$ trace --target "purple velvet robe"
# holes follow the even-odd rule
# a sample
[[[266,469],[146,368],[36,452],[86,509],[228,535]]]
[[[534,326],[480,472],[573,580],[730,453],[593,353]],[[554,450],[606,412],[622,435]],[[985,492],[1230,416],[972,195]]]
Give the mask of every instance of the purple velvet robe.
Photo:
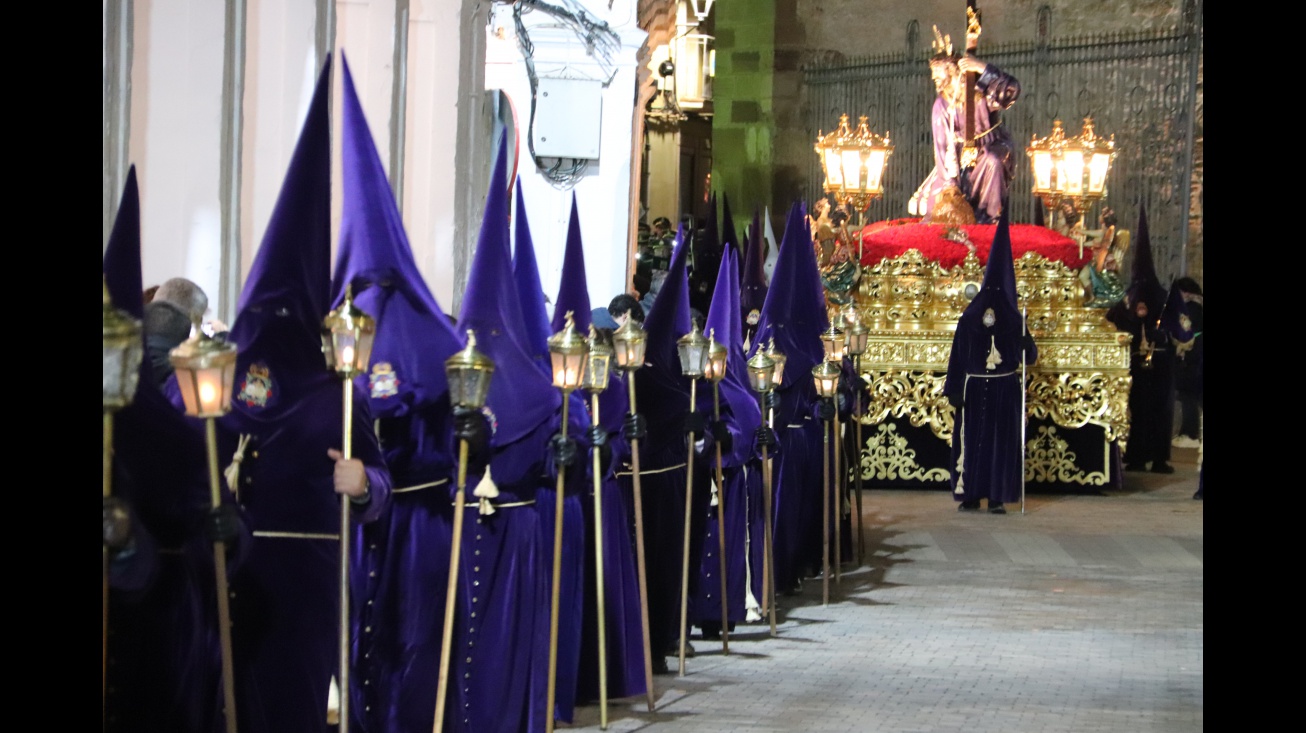
[[[333,491],[334,464],[326,451],[342,446],[342,384],[325,370],[285,385],[275,365],[270,370],[273,399],[269,398],[266,408],[236,398],[231,413],[219,421],[219,456],[223,466],[231,460],[238,434],[251,435],[241,464],[237,497],[255,532],[247,561],[233,576],[231,602],[239,729],[248,733],[327,730],[326,716],[330,679],[339,672],[339,541],[341,497]],[[354,391],[351,456],[365,463],[371,500],[351,508],[354,523],[373,522],[389,505],[391,484],[372,425],[371,414],[365,397]],[[237,369],[237,389],[251,379],[249,356],[243,354]]]

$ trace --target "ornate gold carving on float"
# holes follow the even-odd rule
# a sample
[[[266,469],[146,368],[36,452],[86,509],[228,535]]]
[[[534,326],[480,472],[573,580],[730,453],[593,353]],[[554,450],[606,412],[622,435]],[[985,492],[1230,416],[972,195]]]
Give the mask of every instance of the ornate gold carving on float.
[[[1101,486],[1108,483],[1109,477],[1105,471],[1084,472],[1077,466],[1075,453],[1069,450],[1069,444],[1057,435],[1056,428],[1052,426],[1041,426],[1038,430],[1038,435],[1027,442],[1026,447],[1025,478],[1027,482],[1048,482],[1071,483],[1082,485]],[[1104,455],[1104,466],[1109,466],[1109,447]]]
[[[941,394],[956,321],[983,281],[983,267],[971,252],[957,268],[945,269],[913,248],[902,255],[863,269],[853,306],[870,330],[867,350],[861,360],[863,375],[870,383],[871,403],[862,422],[873,425],[887,418],[906,418],[916,427],[927,425],[940,440],[951,440],[954,411]],[[1104,319],[1102,310],[1084,307],[1085,289],[1077,273],[1061,263],[1029,251],[1015,262],[1018,296],[1040,350],[1039,362],[1029,367],[1028,416],[1048,419],[1069,430],[1092,424],[1105,428],[1107,441],[1119,441],[1122,449],[1128,436],[1129,338]]]
[[[943,468],[925,469],[916,462],[916,451],[908,446],[906,438],[896,432],[896,426],[892,424],[882,424],[868,438],[866,444],[861,452],[860,469],[864,479],[878,479],[947,482],[949,478],[949,472]]]

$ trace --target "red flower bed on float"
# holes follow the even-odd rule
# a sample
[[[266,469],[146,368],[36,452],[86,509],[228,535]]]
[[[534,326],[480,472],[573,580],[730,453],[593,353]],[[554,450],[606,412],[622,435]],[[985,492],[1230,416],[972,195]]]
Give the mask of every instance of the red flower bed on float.
[[[863,243],[862,266],[874,266],[884,259],[899,257],[911,249],[916,249],[928,260],[938,262],[942,268],[948,269],[961,265],[968,252],[967,246],[942,238],[949,227],[942,225],[921,224],[919,218],[905,218],[876,222],[865,226],[862,231]],[[1079,244],[1073,240],[1044,227],[1026,224],[1010,224],[1013,258],[1018,259],[1031,250],[1049,260],[1061,262],[1076,272],[1091,258],[1091,251],[1086,248],[1083,257],[1079,253]],[[981,264],[986,266],[997,224],[967,225],[959,227],[976,247],[976,254]]]

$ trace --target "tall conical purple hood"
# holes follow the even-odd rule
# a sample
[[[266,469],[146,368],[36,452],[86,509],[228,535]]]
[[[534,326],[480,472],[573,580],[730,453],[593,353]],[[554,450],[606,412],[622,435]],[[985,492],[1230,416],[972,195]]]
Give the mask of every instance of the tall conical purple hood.
[[[958,321],[957,330],[971,330],[977,333],[996,333],[1000,339],[1004,332],[1023,333],[1024,320],[1019,310],[1012,261],[1009,227],[1008,210],[1004,207],[999,220],[980,291],[967,305]],[[985,315],[992,310],[995,325],[991,329],[984,325]]]
[[[343,208],[338,252],[332,289],[334,306],[342,302],[346,285],[352,285],[355,306],[376,319],[377,329],[372,354],[372,375],[359,376],[360,388],[367,391],[375,418],[400,416],[438,400],[448,391],[443,363],[463,346],[464,340],[449,321],[426,284],[412,254],[399,211],[360,104],[347,60],[342,53],[343,85]]]
[[[129,169],[112,230],[103,257],[104,281],[114,306],[139,320],[143,319],[144,309],[142,296],[143,286],[142,276],[139,193],[134,163]],[[141,384],[152,385],[150,357],[142,358],[138,373],[138,395]],[[142,343],[147,338],[142,333]]]
[[[795,202],[788,215],[780,247],[779,257],[767,297],[762,309],[757,341],[752,348],[765,347],[773,337],[778,350],[786,355],[785,387],[795,385],[797,380],[809,381],[806,375],[825,357],[819,334],[829,327],[822,286],[805,218],[805,208],[801,202]]]
[[[324,318],[329,309],[331,281],[330,240],[331,195],[329,94],[331,61],[329,55],[319,76],[306,117],[276,203],[238,303],[238,311],[229,339],[239,346],[235,387],[240,392],[248,370],[257,366],[268,382],[268,398],[249,402],[234,400],[239,410],[270,420],[296,403],[296,394],[313,389],[320,380],[335,379],[323,361],[320,335]]]
[[[742,275],[742,287],[739,298],[739,308],[745,314],[755,309],[760,310],[764,304],[767,292],[767,283],[763,266],[765,261],[760,213],[755,210],[749,237]]]
[[[115,219],[103,257],[103,272],[113,305],[138,319],[143,319],[142,283],[139,193],[134,163],[129,169]]]
[[[498,447],[517,441],[549,419],[561,404],[560,396],[549,378],[540,371],[537,361],[519,339],[516,329],[522,318],[516,289],[506,285],[513,282],[507,200],[507,146],[506,134],[501,137],[492,175],[480,234],[461,308],[459,332],[474,328],[478,349],[495,363],[487,404],[496,416],[497,426],[493,442]]]
[[[738,278],[734,252],[727,248],[721,262],[721,276],[714,291],[712,302],[706,321],[706,328],[714,333],[715,340],[726,345],[728,351],[726,376],[720,384],[721,399],[730,409],[740,430],[748,436],[761,424],[761,413],[756,394],[751,389],[748,378],[745,353],[743,347],[743,331],[740,313]],[[751,448],[747,441],[740,441],[734,448],[734,460],[739,461],[746,457]]]
[[[516,215],[515,244],[512,261],[512,274],[522,315],[521,327],[522,343],[546,375],[551,374],[547,342],[551,334],[545,306],[545,295],[543,290],[525,206],[521,183],[519,178],[515,186],[517,206]]]
[[[551,326],[552,332],[556,333],[565,327],[565,313],[573,311],[573,321],[576,329],[582,336],[587,334],[591,321],[591,314],[583,249],[576,196],[573,191],[572,203],[562,273]]]
[[[638,407],[640,412],[646,416],[651,431],[673,430],[688,409],[690,381],[682,375],[676,347],[676,341],[691,330],[686,269],[687,249],[682,226],[678,231],[672,256],[663,287],[646,318],[646,341],[645,360],[648,368],[640,370],[637,384],[642,395],[656,394],[656,401],[641,397]]]
[[[1019,311],[1009,226],[1009,216],[1008,209],[1004,208],[1000,215],[994,239],[991,247],[981,288],[982,291],[1001,291],[1007,299],[1013,310]]]
[[[1131,305],[1146,301],[1150,313],[1159,313],[1164,304],[1167,290],[1162,286],[1156,273],[1150,242],[1148,222],[1144,205],[1140,203],[1139,221],[1136,233],[1130,283],[1126,292]]]

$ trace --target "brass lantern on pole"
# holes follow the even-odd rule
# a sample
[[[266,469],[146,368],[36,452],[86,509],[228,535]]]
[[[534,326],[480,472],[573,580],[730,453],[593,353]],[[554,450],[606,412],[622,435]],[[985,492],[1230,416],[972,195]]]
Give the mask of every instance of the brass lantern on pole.
[[[725,525],[725,485],[723,473],[722,446],[718,441],[715,445],[715,466],[717,499],[718,543],[721,613],[722,622],[721,631],[723,646],[723,654],[729,655],[728,594]],[[720,421],[720,382],[725,378],[728,358],[728,347],[723,343],[715,340],[714,329],[708,332],[709,342],[705,372],[705,376],[713,385],[713,421]]]
[[[107,414],[130,404],[137,389],[140,364],[143,358],[142,324],[138,320],[112,305],[106,283],[103,287],[103,407]]]
[[[856,384],[854,391],[854,425],[856,445],[859,455],[854,461],[855,471],[855,494],[858,529],[857,559],[860,565],[864,554],[864,533],[862,519],[862,472],[860,466],[860,454],[865,445],[862,438],[862,407],[861,403],[863,375],[860,366],[861,356],[867,351],[869,330],[859,319],[850,321],[847,333],[847,343],[848,353],[852,357]]]
[[[1080,214],[1091,204],[1105,197],[1107,193],[1107,181],[1111,166],[1117,154],[1113,135],[1106,139],[1097,135],[1091,116],[1085,118],[1080,136],[1067,137],[1059,119],[1054,121],[1052,132],[1045,138],[1033,137],[1027,151],[1034,179],[1033,192],[1055,216],[1062,204],[1069,203],[1075,214]]]
[[[547,340],[551,360],[553,385],[562,392],[561,437],[567,439],[570,393],[581,386],[588,356],[586,341],[576,333],[572,311],[565,313],[565,324],[563,329]],[[546,733],[554,731],[554,707],[556,692],[557,651],[558,637],[564,504],[566,466],[558,466],[555,493],[555,514],[550,635],[549,672],[547,694]]]
[[[576,333],[573,317],[573,313],[569,311],[566,315],[566,322],[563,329],[548,339],[548,347],[551,359],[553,386],[563,391],[564,395],[581,387],[588,351],[585,339]]]
[[[467,333],[468,340],[465,348],[446,360],[445,369],[451,404],[472,409],[479,409],[484,406],[495,365],[490,359],[476,349],[475,332],[469,329]]]
[[[888,132],[882,137],[868,130],[867,116],[860,116],[857,131],[849,129],[849,115],[843,114],[837,129],[828,134],[819,133],[814,149],[820,160],[825,178],[823,188],[826,193],[833,194],[840,204],[851,204],[861,215],[872,201],[883,196],[883,176],[887,160],[893,151]]]
[[[172,350],[169,356],[188,417],[205,419],[211,508],[216,510],[222,503],[219,476],[215,420],[230,411],[238,347],[231,342],[215,340],[197,328],[192,337]],[[214,543],[214,555],[220,638],[226,730],[230,733],[236,732],[236,712],[234,688],[234,674],[225,543],[220,540]]]
[[[761,448],[761,458],[763,485],[764,535],[763,576],[763,601],[769,617],[771,635],[776,636],[776,617],[774,597],[774,573],[772,523],[772,488],[769,456],[765,443]],[[771,421],[767,417],[766,398],[778,383],[778,377],[783,360],[783,355],[780,363],[774,360],[763,349],[758,348],[755,354],[746,364],[751,388],[758,393],[759,404],[764,421],[769,429]],[[771,344],[774,348],[774,339]]]
[[[343,302],[323,319],[322,347],[328,368],[342,378],[343,390],[342,453],[344,460],[352,460],[353,377],[366,372],[375,335],[375,320],[354,306],[352,299],[352,285],[347,285]],[[340,521],[339,648],[339,719],[340,733],[348,733],[349,719],[349,649],[349,550],[351,533],[350,512],[351,497],[342,496]]]
[[[823,426],[823,559],[822,585],[823,591],[823,604],[827,606],[829,601],[831,492],[830,479],[830,438],[831,428],[829,419],[823,419]],[[817,393],[824,400],[833,400],[837,392],[841,369],[834,361],[826,360],[814,367],[812,373]],[[828,409],[837,417],[837,406],[831,405]]]
[[[338,308],[330,312],[324,320],[322,333],[323,351],[329,369],[347,380],[366,372],[375,335],[375,320],[354,306],[352,299],[352,286],[347,286],[344,300]]]
[[[127,313],[113,306],[106,281],[103,285],[103,410],[102,453],[103,472],[102,491],[104,500],[108,500],[112,494],[113,413],[130,404],[138,387],[140,365],[143,355],[142,324]],[[102,547],[103,583],[102,644],[102,704],[107,691],[107,647],[109,592],[109,547]]]
[[[448,685],[448,672],[458,585],[458,571],[462,544],[461,540],[465,507],[465,487],[469,448],[466,440],[460,440],[457,483],[454,504],[453,530],[442,637],[442,650],[437,685],[437,695],[434,731],[442,732]],[[495,366],[493,362],[477,349],[474,331],[468,329],[466,347],[445,361],[445,371],[451,404],[457,407],[478,410],[484,405]]]
[[[695,321],[691,332],[677,340],[677,351],[683,375],[695,380],[705,376],[708,356],[709,340],[704,335]],[[691,401],[691,410],[694,405]]]
[[[686,672],[685,662],[687,649],[687,612],[692,508],[692,499],[696,434],[691,431],[688,435],[689,449],[687,454],[685,514],[683,536],[681,603],[679,649],[679,676],[684,676]],[[696,410],[697,404],[696,393],[697,381],[705,375],[710,344],[695,321],[690,332],[677,341],[677,352],[683,374],[691,379],[691,388],[688,409],[692,415]]]
[[[593,423],[598,426],[600,419],[599,394],[606,390],[609,382],[610,367],[614,354],[614,348],[605,343],[591,323],[587,343],[588,355],[580,387],[590,394],[590,412]],[[607,692],[605,594],[603,543],[600,539],[594,543],[595,553],[596,605],[597,610],[600,725],[604,730],[607,726]],[[603,476],[600,451],[597,445],[592,451],[592,474],[594,497],[594,537],[602,538],[603,518],[602,486]]]
[[[640,465],[639,438],[631,439],[631,461],[632,499],[636,534],[635,541],[639,590],[647,707],[650,713],[655,709],[655,691],[653,678],[643,522],[642,513],[642,489]],[[616,330],[613,335],[614,358],[619,369],[626,373],[630,416],[637,417],[635,372],[643,366],[646,346],[646,332],[635,318],[628,318],[625,324]]]
[[[820,335],[824,351],[826,361],[841,362],[843,358],[846,345],[844,332],[832,323],[828,329]]]

